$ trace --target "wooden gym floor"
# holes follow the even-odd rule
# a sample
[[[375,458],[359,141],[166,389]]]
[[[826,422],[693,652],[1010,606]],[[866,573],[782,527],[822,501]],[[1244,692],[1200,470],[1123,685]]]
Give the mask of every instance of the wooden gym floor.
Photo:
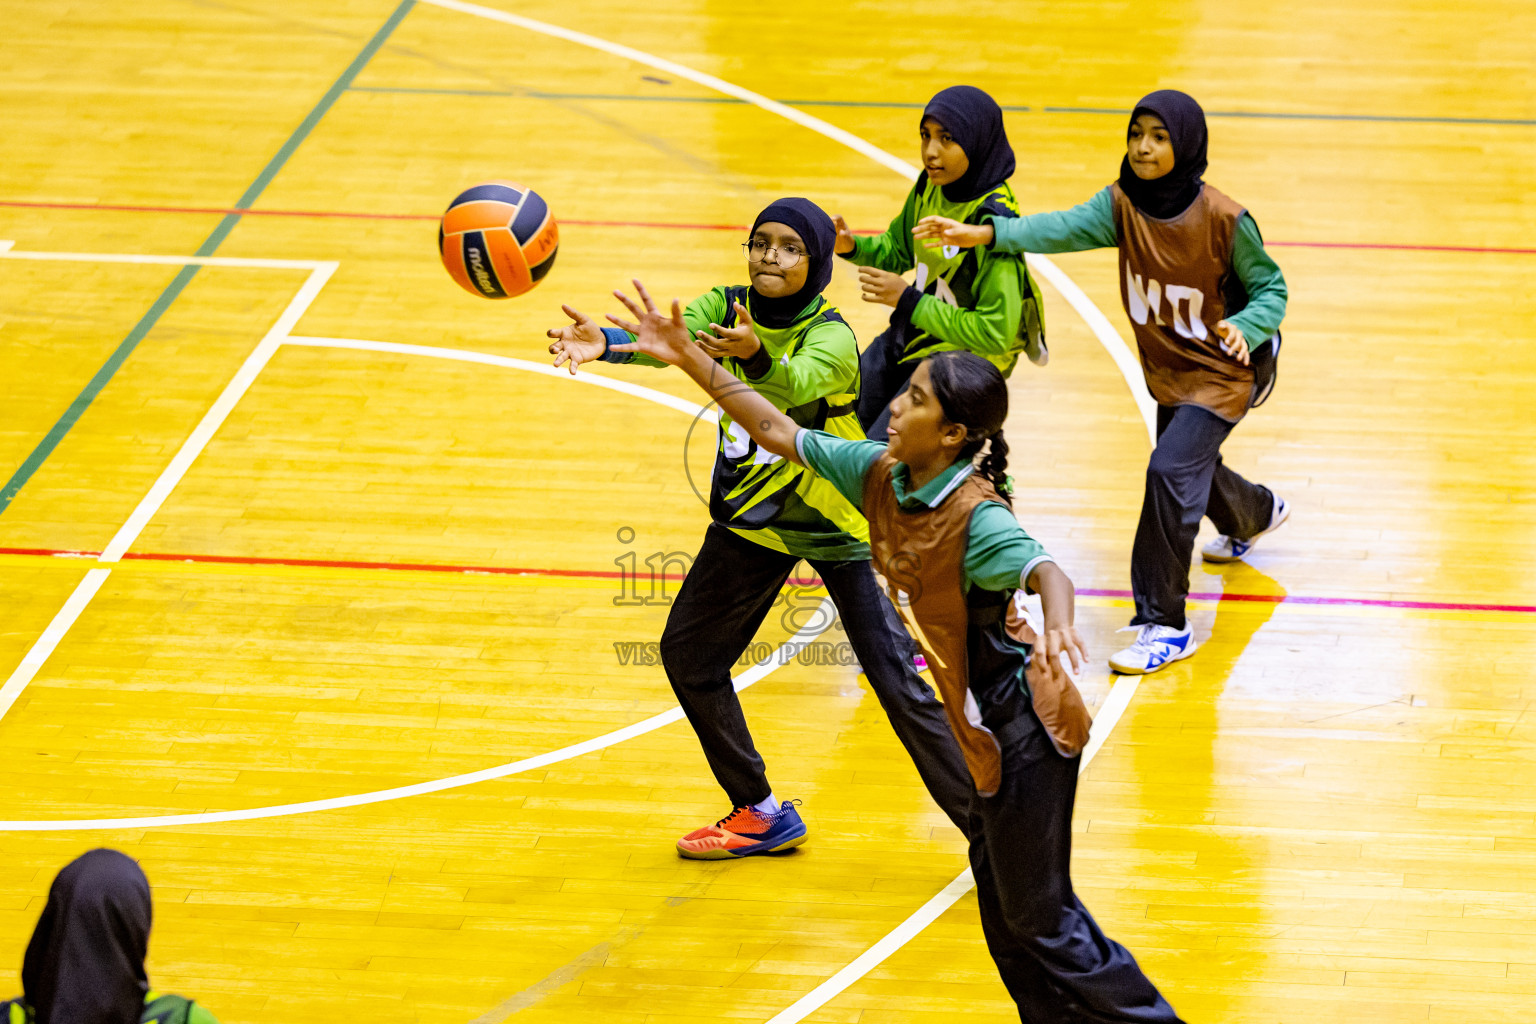
[[[959,837],[924,794],[866,686],[846,667],[769,663],[743,698],[779,795],[804,799],[813,839],[795,855],[725,864],[677,860],[672,840],[726,810],[660,670],[644,654],[666,616],[649,574],[677,575],[708,519],[692,488],[709,471],[708,429],[689,434],[695,395],[678,374],[601,366],[604,388],[536,372],[561,300],[600,314],[630,275],[684,298],[742,277],[739,230],[772,197],[803,193],[865,229],[884,227],[906,191],[920,105],[942,85],[972,81],[1007,104],[1022,206],[1048,210],[1084,200],[1114,175],[1127,107],[1153,87],[1184,87],[1211,111],[1211,180],[1253,210],[1292,288],[1280,388],[1227,445],[1229,462],[1287,496],[1295,516],[1243,566],[1192,569],[1200,655],[1137,685],[1102,668],[1128,615],[1127,564],[1148,442],[1142,411],[1110,353],[1127,337],[1109,252],[1055,260],[1112,325],[1100,335],[1048,286],[1052,365],[1015,373],[1012,436],[1021,518],[1076,580],[1096,665],[1085,680],[1102,739],[1077,797],[1075,883],[1190,1022],[1523,1022],[1536,1018],[1536,574],[1535,318],[1536,13],[1528,3],[1097,3],[933,9],[918,5],[531,2],[476,9],[449,0],[1,2],[0,240],[0,478],[0,989],[18,990],[20,957],[56,869],[85,849],[109,844],[141,859],[156,889],[151,978],[206,1004],[227,1024],[357,1021],[1000,1022],[1016,1019],[982,943]],[[535,185],[563,222],[559,264],[532,296],[491,304],[456,290],[433,254],[435,216],[460,188],[493,177]],[[805,585],[763,629],[767,651],[814,618],[820,595]],[[841,271],[832,292],[866,343],[884,320]]]

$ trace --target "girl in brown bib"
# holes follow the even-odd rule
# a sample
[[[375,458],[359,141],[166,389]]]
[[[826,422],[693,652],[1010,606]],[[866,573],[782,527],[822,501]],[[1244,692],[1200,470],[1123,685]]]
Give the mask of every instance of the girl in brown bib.
[[[1287,293],[1284,277],[1264,248],[1256,223],[1242,206],[1205,182],[1207,131],[1203,111],[1192,97],[1171,89],[1145,96],[1132,111],[1119,178],[1088,201],[1069,210],[969,225],[936,216],[922,220],[913,235],[955,246],[992,245],[999,251],[1054,253],[1117,246],[1122,300],[1132,323],[1149,392],[1157,402],[1157,442],[1147,472],[1144,501],[1130,562],[1137,640],[1110,659],[1111,668],[1124,673],[1149,673],[1192,654],[1197,646],[1185,617],[1189,564],[1201,516],[1208,516],[1222,535],[1201,550],[1206,561],[1229,562],[1243,558],[1256,540],[1285,522],[1290,508],[1269,489],[1244,479],[1223,464],[1219,448],[1239,420],[1270,391]]]
[[[891,599],[932,665],[951,730],[960,744],[972,784],[966,835],[987,945],[1025,1024],[1144,1022],[1178,1024],[1179,1019],[1127,950],[1104,935],[1074,892],[1070,877],[1071,820],[1081,751],[1088,737],[1089,717],[1061,658],[1080,667],[1086,655],[1074,624],[1072,583],[1013,517],[1005,484],[1007,446],[1001,433],[1009,402],[1005,380],[996,366],[969,352],[942,352],[922,360],[889,409],[888,443],[848,439],[801,427],[751,388],[719,368],[691,339],[677,300],[668,316],[659,313],[643,286],[635,282],[644,306],[617,292],[638,323],[609,318],[636,337],[615,349],[640,352],[684,369],[765,450],[808,467],[843,493],[868,519],[872,553]],[[1023,621],[1014,598],[1021,587],[1041,593],[1044,616],[1043,634],[1037,637]]]

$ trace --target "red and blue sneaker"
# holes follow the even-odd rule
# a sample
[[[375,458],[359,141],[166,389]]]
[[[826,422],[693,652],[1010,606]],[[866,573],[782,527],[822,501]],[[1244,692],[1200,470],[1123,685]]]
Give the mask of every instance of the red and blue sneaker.
[[[807,827],[795,808],[800,800],[785,800],[776,812],[767,813],[750,806],[739,807],[714,825],[694,830],[677,842],[679,856],[692,859],[726,859],[783,851],[802,844],[807,838]]]

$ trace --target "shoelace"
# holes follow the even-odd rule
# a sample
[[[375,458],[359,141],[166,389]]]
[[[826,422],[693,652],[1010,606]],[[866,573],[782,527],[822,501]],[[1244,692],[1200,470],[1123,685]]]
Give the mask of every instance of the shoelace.
[[[716,827],[721,828],[726,828],[727,824],[745,812],[755,813],[766,818],[775,818],[782,814],[785,808],[802,805],[803,801],[797,798],[791,798],[780,802],[779,810],[770,814],[758,811],[752,805],[745,805],[735,808],[729,815],[717,822]]]
[[[744,805],[734,809],[730,814],[715,823],[717,828],[724,828],[738,816],[747,812],[751,812],[755,810],[751,805]]]
[[[1158,627],[1155,623],[1122,627],[1115,632],[1119,633],[1137,630],[1138,635],[1131,648],[1150,652],[1158,639],[1152,635]]]

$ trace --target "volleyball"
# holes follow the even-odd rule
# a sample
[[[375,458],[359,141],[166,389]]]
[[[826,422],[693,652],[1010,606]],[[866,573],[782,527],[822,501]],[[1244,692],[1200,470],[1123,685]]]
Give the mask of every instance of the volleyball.
[[[497,181],[478,185],[459,194],[449,205],[442,218],[439,236],[440,256],[451,278],[466,290],[485,298],[508,298],[524,294],[537,285],[553,266],[558,247],[558,228],[546,202],[535,192],[513,182]]]

